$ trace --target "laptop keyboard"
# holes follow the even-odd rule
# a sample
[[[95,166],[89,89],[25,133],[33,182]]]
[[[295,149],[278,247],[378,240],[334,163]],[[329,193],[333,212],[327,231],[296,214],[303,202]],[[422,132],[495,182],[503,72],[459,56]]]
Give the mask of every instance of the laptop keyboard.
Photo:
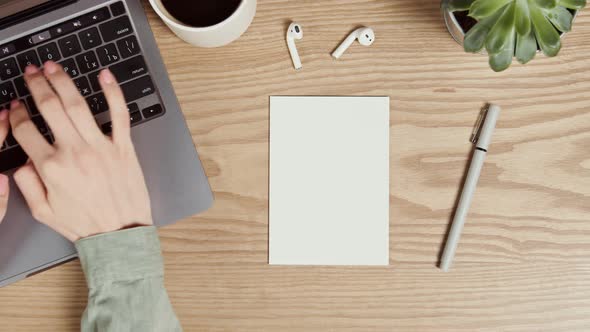
[[[165,114],[158,97],[150,97],[156,91],[132,25],[123,2],[118,2],[48,28],[4,44],[0,46],[0,106],[7,109],[11,100],[18,98],[25,104],[33,122],[48,141],[53,142],[52,134],[39,112],[22,77],[25,67],[31,64],[41,66],[45,61],[52,60],[62,65],[65,71],[73,80],[80,93],[86,100],[101,129],[105,134],[109,134],[112,129],[108,114],[108,105],[98,82],[98,74],[101,69],[108,67],[120,83],[127,103],[132,127]],[[26,163],[27,156],[10,133],[0,149],[0,173]]]

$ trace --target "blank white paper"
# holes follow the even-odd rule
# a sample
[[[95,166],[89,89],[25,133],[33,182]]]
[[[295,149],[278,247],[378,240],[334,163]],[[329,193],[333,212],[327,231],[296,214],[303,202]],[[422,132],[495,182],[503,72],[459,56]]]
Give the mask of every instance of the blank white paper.
[[[298,265],[388,265],[389,261],[389,97],[271,97],[270,104],[269,264]]]

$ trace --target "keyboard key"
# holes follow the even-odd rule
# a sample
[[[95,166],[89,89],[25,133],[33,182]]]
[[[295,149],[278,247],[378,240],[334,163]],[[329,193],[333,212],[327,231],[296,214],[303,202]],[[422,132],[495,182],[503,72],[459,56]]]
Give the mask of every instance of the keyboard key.
[[[161,106],[162,105],[156,104],[142,110],[143,117],[146,119],[148,119],[156,116],[162,113],[164,111],[163,110]]]
[[[74,83],[82,96],[87,96],[91,94],[92,92],[87,78],[85,77],[81,77],[74,80]]]
[[[149,76],[144,76],[142,77],[124,84],[121,86],[125,98],[128,103],[136,100],[143,97],[151,94],[155,92],[155,89],[152,81]]]
[[[80,20],[78,19],[74,19],[76,20],[69,21],[61,24],[50,29],[50,34],[55,37],[57,37],[62,36],[71,32],[79,29],[82,28],[82,24]]]
[[[137,112],[132,112],[130,115],[130,124],[133,125],[141,121],[142,119],[141,115],[139,111],[135,111]]]
[[[6,81],[8,82],[1,83],[0,86],[0,104],[6,103],[9,102],[17,97],[14,87],[13,83],[10,81]]]
[[[122,1],[115,3],[110,6],[113,16],[118,16],[124,14],[126,10],[124,5]]]
[[[42,63],[43,63],[49,60],[56,61],[60,60],[61,58],[57,45],[55,42],[51,42],[53,43],[49,43],[42,46],[37,49]]]
[[[107,7],[103,7],[93,12],[87,14],[81,17],[81,20],[84,26],[87,26],[95,24],[111,18],[111,16]]]
[[[51,39],[51,35],[49,31],[42,31],[44,32],[37,33],[33,35],[29,38],[31,44],[32,43],[34,45],[43,43],[50,39]]]
[[[23,76],[20,76],[14,80],[14,84],[18,95],[20,97],[24,97],[30,94],[27,84],[25,81]]]
[[[103,66],[107,66],[113,63],[118,61],[120,58],[115,45],[114,43],[110,43],[112,44],[105,45],[98,48],[96,50],[100,63]]]
[[[80,53],[82,49],[80,44],[76,35],[70,35],[58,41],[59,47],[64,57],[69,57],[76,54]]]
[[[10,130],[7,136],[5,141],[8,146],[13,146],[18,145],[18,144],[12,133],[12,131]]]
[[[94,52],[90,51],[77,56],[76,57],[76,61],[80,70],[82,74],[85,74],[91,71],[99,68],[99,64],[96,56]]]
[[[100,71],[95,71],[95,72],[88,74],[88,78],[93,91],[96,92],[98,92],[102,90],[102,89],[98,80],[98,78]]]
[[[75,78],[79,75],[79,71],[74,60],[75,59],[68,59],[61,62],[59,63],[62,65],[63,69],[71,78]]]
[[[44,135],[49,134],[49,130],[43,118],[39,115],[31,118],[32,121],[38,129],[41,134]]]
[[[0,155],[0,172],[4,172],[15,168],[24,165],[28,158],[28,157],[25,153],[20,146],[17,146],[3,151]]]
[[[106,100],[103,94],[101,93],[100,93],[87,98],[86,99],[88,104],[92,113],[92,114],[96,115],[106,111],[108,110],[108,105]]]
[[[30,50],[28,51],[17,55],[17,60],[21,70],[23,72],[28,65],[31,65],[40,66],[40,62],[36,52],[35,50]]]
[[[17,64],[15,59],[13,58],[7,58],[7,59],[0,61],[0,79],[3,80],[7,80],[19,74],[19,72]]]
[[[127,58],[134,55],[138,54],[140,51],[139,45],[137,40],[135,36],[131,36],[127,37],[118,41],[117,40],[117,45],[120,52],[123,58]]]
[[[29,95],[30,93],[27,86],[26,81],[25,83],[24,79],[22,75],[14,80],[14,82],[18,96],[23,97]]]
[[[87,50],[95,47],[101,44],[102,42],[97,27],[93,27],[91,28],[83,31],[79,33],[79,36],[81,43],[85,50]]]
[[[109,42],[120,37],[127,35],[133,32],[133,28],[132,28],[130,20],[127,16],[122,16],[120,17],[100,25],[100,30],[105,42]]]
[[[5,57],[10,55],[16,52],[16,47],[12,43],[10,44],[5,44],[1,46],[0,47],[0,57]]]
[[[40,113],[34,100],[32,96],[30,96],[26,98],[26,104],[30,115],[33,116],[40,114]]]
[[[128,112],[133,113],[131,112],[139,111],[139,109],[137,103],[132,103],[127,105],[128,111]]]
[[[144,57],[140,55],[120,63],[114,65],[109,68],[110,70],[116,78],[118,82],[124,82],[131,79],[141,76],[147,73],[148,71],[147,67],[143,58]]]
[[[130,125],[132,126],[142,120],[141,114],[138,110],[134,112],[130,113]],[[108,122],[101,125],[101,129],[103,133],[108,134],[112,132],[112,122]]]

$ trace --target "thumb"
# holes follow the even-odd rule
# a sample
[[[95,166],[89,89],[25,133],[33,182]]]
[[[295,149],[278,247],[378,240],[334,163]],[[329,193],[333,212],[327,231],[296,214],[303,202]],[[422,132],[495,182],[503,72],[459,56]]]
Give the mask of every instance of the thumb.
[[[9,194],[9,179],[6,175],[2,174],[0,174],[0,223],[1,223],[6,214],[7,210]]]

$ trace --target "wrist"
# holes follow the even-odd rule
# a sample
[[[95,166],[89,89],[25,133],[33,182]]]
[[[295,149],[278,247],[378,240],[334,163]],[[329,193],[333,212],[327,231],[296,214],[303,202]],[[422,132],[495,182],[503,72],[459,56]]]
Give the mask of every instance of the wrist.
[[[153,222],[129,222],[125,223],[122,223],[114,225],[96,225],[99,226],[95,229],[92,229],[82,233],[79,233],[73,241],[74,242],[87,238],[102,235],[121,231],[141,227],[146,227],[153,226]]]

